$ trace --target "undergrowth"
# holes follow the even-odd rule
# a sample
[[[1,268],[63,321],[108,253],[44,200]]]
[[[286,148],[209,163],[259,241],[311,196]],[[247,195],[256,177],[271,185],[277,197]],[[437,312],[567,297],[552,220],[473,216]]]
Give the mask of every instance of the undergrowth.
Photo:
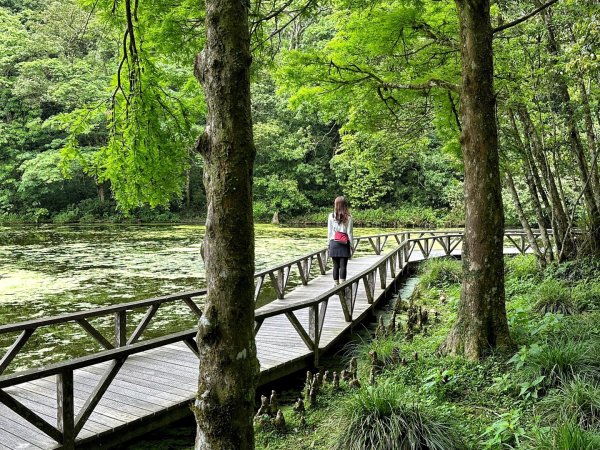
[[[352,347],[342,358],[356,357],[358,361],[358,378],[362,387],[353,391],[344,381],[338,391],[326,384],[318,407],[307,410],[302,427],[298,415],[289,411],[290,419],[285,431],[257,431],[257,449],[386,449],[518,449],[600,450],[600,275],[585,266],[600,267],[596,260],[552,266],[541,272],[534,258],[520,256],[506,260],[507,312],[512,335],[520,348],[510,357],[495,355],[476,363],[459,357],[438,356],[437,350],[453,323],[460,294],[460,262],[453,260],[432,260],[424,263],[419,274],[420,282],[410,299],[402,299],[397,324],[393,333],[389,327],[390,313],[383,320],[388,329]],[[417,323],[407,335],[407,310],[411,306],[428,311],[428,320],[421,326]],[[377,376],[372,380],[370,352],[377,352],[379,362]]]

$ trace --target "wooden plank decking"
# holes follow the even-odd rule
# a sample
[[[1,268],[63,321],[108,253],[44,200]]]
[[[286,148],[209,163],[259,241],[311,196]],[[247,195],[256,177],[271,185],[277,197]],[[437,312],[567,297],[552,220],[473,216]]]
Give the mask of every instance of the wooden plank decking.
[[[261,368],[261,383],[266,383],[311,365],[315,356],[310,344],[316,342],[319,352],[326,351],[352,327],[364,318],[385,296],[408,263],[447,254],[460,255],[460,248],[452,247],[450,237],[445,241],[425,237],[423,242],[415,242],[411,247],[383,255],[366,256],[350,260],[348,268],[348,279],[378,265],[378,269],[351,283],[357,292],[343,301],[340,294],[327,294],[334,286],[329,272],[317,277],[285,294],[285,298],[276,300],[256,310],[258,316],[262,317],[256,337],[258,357]],[[168,423],[189,414],[189,407],[196,393],[198,362],[196,354],[183,342],[176,342],[129,356],[77,435],[76,444],[81,447],[95,446],[104,441],[113,443]],[[57,424],[57,375],[5,386],[0,391],[4,397],[0,406],[0,449],[61,448],[59,443],[23,418],[4,403],[12,401],[6,393],[49,424]],[[73,397],[75,417],[81,411],[115,360],[75,368],[73,372]],[[367,285],[373,290],[372,302],[368,302]],[[311,321],[322,320],[321,332]],[[436,241],[445,246],[444,251],[433,247]],[[520,252],[507,248],[507,253]],[[317,304],[312,301],[321,298]]]

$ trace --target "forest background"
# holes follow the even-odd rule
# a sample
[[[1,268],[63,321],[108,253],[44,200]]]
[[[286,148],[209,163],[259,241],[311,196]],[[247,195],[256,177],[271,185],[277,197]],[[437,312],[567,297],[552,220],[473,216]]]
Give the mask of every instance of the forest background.
[[[459,142],[458,95],[454,87],[460,78],[457,18],[451,2],[393,0],[380,2],[337,0],[328,2],[278,0],[251,4],[253,63],[252,91],[254,132],[257,151],[254,180],[255,219],[313,223],[323,222],[335,196],[343,193],[349,199],[358,223],[380,226],[459,226],[463,225],[462,160]],[[172,221],[202,219],[206,206],[202,183],[202,159],[193,144],[204,126],[206,113],[202,93],[192,70],[196,50],[202,47],[204,19],[190,0],[143,3],[139,8],[136,26],[144,29],[144,42],[138,42],[137,62],[123,57],[123,14],[113,14],[116,3],[99,0],[1,0],[0,5],[0,211],[0,222]],[[555,202],[563,206],[566,218],[585,227],[588,215],[583,200],[586,186],[599,193],[596,154],[600,113],[598,97],[600,19],[596,2],[562,1],[553,6],[552,14],[540,15],[496,36],[494,48],[499,129],[507,225],[519,225],[519,208],[532,223],[551,219]],[[532,10],[536,1],[496,2],[491,13],[497,25]],[[142,100],[130,109],[128,72],[137,66],[141,73]],[[579,134],[587,172],[583,173],[572,145],[573,128]],[[551,199],[553,182],[558,198]],[[559,87],[567,87],[567,100]]]

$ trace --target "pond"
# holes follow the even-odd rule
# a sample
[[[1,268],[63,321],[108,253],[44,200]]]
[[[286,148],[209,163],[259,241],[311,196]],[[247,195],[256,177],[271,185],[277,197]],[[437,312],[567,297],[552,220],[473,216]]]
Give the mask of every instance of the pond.
[[[0,325],[174,293],[180,291],[200,289],[205,286],[203,261],[199,255],[205,227],[198,225],[121,225],[59,226],[50,225],[36,226],[0,227]],[[258,224],[256,228],[256,269],[260,270],[322,248],[326,243],[326,228],[294,228]],[[12,364],[8,372],[32,366],[28,361],[35,360],[36,366],[98,350],[97,344],[77,325],[65,325],[35,333],[21,355]],[[187,328],[194,325],[194,319],[182,305],[164,305],[159,311],[145,338]],[[110,335],[111,317],[90,321]],[[358,229],[357,236],[391,231],[378,229]],[[6,348],[16,336],[2,336],[0,346]],[[136,319],[130,321],[133,328]]]

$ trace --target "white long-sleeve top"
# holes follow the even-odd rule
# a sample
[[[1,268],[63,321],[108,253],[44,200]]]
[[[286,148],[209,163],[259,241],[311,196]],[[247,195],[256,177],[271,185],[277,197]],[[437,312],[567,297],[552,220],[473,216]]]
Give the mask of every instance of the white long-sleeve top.
[[[328,222],[328,242],[333,239],[336,231],[343,232],[347,234],[349,239],[349,243],[352,248],[353,242],[353,225],[352,216],[349,216],[346,223],[339,223],[334,217],[334,213],[329,215]]]

